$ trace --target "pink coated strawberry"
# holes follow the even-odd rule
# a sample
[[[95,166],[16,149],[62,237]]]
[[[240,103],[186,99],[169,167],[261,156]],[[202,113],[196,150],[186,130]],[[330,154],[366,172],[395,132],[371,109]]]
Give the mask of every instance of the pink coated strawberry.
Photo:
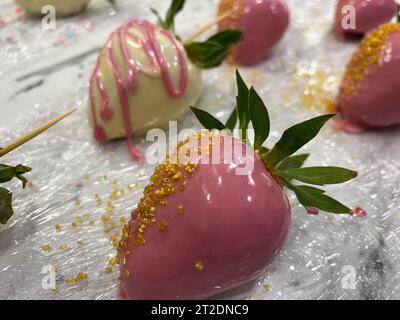
[[[395,0],[339,0],[336,9],[334,31],[339,35],[362,35],[376,28],[381,24],[389,22],[395,15],[397,10],[397,6]],[[349,19],[351,16],[351,11],[348,10],[346,6],[351,6],[354,8],[355,16],[355,28],[348,28],[349,24]]]
[[[323,115],[287,129],[279,141],[271,150],[261,147],[269,133],[269,116],[264,104],[253,88],[249,90],[238,73],[238,89],[237,106],[226,125],[206,112],[196,108],[191,109],[207,130],[196,133],[179,144],[175,152],[156,168],[130,221],[124,228],[117,255],[120,266],[120,296],[126,299],[204,299],[257,278],[268,268],[284,245],[291,220],[291,209],[283,187],[293,190],[302,204],[315,212],[319,209],[330,212],[348,214],[352,211],[337,201],[327,196],[323,190],[308,186],[295,184],[294,180],[320,185],[340,183],[354,178],[358,173],[343,168],[327,167],[301,168],[308,155],[291,156],[316,135],[322,127],[333,115]],[[232,130],[238,119],[241,129],[246,129],[251,120],[255,131],[254,148],[250,146],[242,131],[242,140],[233,138],[226,130]]]
[[[244,30],[244,37],[242,42],[236,46],[231,57],[232,62],[242,65],[254,65],[263,61],[282,38],[288,28],[290,17],[289,10],[285,2],[281,0],[221,0],[218,11],[219,17],[233,9],[233,13],[219,23],[219,29],[224,30],[230,28],[235,28]]]
[[[337,108],[343,119],[342,124],[347,131],[361,131],[366,129],[387,127],[400,124],[400,24],[384,24],[367,34],[357,50],[352,57],[349,63],[341,85],[340,91],[337,101]]]

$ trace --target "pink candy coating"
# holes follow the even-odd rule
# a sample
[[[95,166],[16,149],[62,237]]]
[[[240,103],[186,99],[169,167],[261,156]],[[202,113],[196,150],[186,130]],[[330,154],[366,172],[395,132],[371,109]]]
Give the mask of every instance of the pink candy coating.
[[[387,127],[400,124],[400,33],[395,33],[388,36],[385,44],[385,48],[381,53],[379,65],[370,67],[369,73],[365,75],[358,85],[358,90],[350,95],[343,96],[339,96],[337,103],[338,110],[346,122],[345,130],[348,126],[350,132],[358,131],[354,128],[364,129],[369,128],[378,128]],[[342,86],[346,86],[346,82],[342,82]]]
[[[120,294],[123,299],[204,299],[220,293],[256,278],[267,268],[277,255],[285,242],[291,220],[290,206],[287,198],[278,182],[265,168],[263,163],[250,147],[246,146],[239,140],[233,140],[234,147],[241,145],[246,152],[245,160],[254,165],[254,169],[245,175],[237,175],[235,169],[236,160],[231,164],[200,164],[193,176],[187,180],[185,191],[168,196],[166,206],[157,208],[157,222],[164,220],[168,222],[168,229],[162,232],[157,226],[149,228],[145,235],[146,243],[141,247],[130,246],[130,256],[121,255],[121,263],[126,259],[126,264],[120,263],[121,277]],[[182,204],[184,208],[184,214],[180,215],[176,213],[176,208]],[[202,271],[195,267],[198,262],[204,267]],[[134,218],[130,223],[133,231],[136,223]]]
[[[240,29],[244,30],[244,37],[242,42],[236,46],[233,55],[234,62],[243,65],[254,65],[263,61],[268,55],[273,47],[280,41],[288,27],[290,18],[289,10],[285,2],[281,0],[240,0],[235,2],[242,12],[238,14],[238,19],[228,18],[228,26],[224,20],[219,25],[220,30],[226,29],[227,27]],[[222,14],[221,10],[225,9],[227,5],[226,2],[223,6],[221,3],[219,14]],[[230,1],[233,3],[236,1]]]

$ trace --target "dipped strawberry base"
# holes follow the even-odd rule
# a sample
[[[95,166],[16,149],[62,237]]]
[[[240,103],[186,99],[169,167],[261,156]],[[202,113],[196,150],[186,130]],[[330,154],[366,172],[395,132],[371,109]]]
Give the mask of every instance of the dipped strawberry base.
[[[235,156],[229,165],[221,152],[220,164],[203,164],[202,160],[195,164],[172,164],[169,159],[157,167],[138,207],[133,213],[133,220],[124,228],[124,235],[119,248],[121,273],[120,294],[122,298],[133,299],[204,299],[258,277],[274,259],[284,244],[291,219],[289,202],[280,185],[266,169],[262,161],[254,152],[252,148],[235,139],[217,135],[222,144],[230,141],[235,148],[243,148],[243,156]],[[244,160],[253,168],[243,175],[238,175],[236,170]],[[181,144],[178,148],[178,152],[199,141],[199,134]]]
[[[357,132],[372,128],[382,128],[400,124],[400,24],[385,24],[369,33],[362,42],[349,63],[342,83],[337,101],[337,108],[342,117],[341,125],[346,130],[352,132]]]

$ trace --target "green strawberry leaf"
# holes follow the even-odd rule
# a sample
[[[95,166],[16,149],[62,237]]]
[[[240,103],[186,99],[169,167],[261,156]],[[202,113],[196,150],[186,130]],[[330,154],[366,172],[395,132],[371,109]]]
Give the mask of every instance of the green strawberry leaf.
[[[14,214],[12,206],[12,195],[7,189],[0,187],[0,223],[2,224],[6,224],[13,214]]]
[[[31,168],[21,165],[14,167],[2,164],[0,164],[0,183],[4,183],[10,181],[14,178],[22,176],[22,174],[26,173],[32,170],[31,169]]]
[[[167,29],[165,23],[162,18],[158,11],[156,9],[152,8],[150,8],[150,11],[156,16],[157,20],[157,25],[161,27],[162,28]]]
[[[203,42],[193,42],[185,46],[186,51],[189,57],[193,63],[204,69],[214,68],[220,65],[225,59],[229,54],[232,47],[234,45],[241,41],[242,37],[242,31],[234,30],[225,30],[211,37],[207,40]]]
[[[194,107],[190,107],[190,108],[198,120],[204,127],[205,129],[212,130],[223,130],[226,128],[225,125],[213,116],[207,112],[203,110]]]
[[[288,169],[284,171],[276,171],[280,175],[291,180],[295,180],[310,184],[319,185],[324,186],[322,185],[339,184],[351,180],[357,177],[358,173],[354,171],[348,169],[336,167],[309,167],[307,168],[298,168]]]
[[[326,195],[324,190],[318,189],[314,187],[308,186],[296,186],[281,176],[279,181],[283,181],[284,184],[295,193],[300,203],[306,208],[317,208],[323,211],[331,213],[340,214],[351,214],[352,210],[338,201]]]
[[[172,0],[172,2],[169,9],[168,9],[166,17],[165,22],[166,29],[174,31],[174,21],[176,16],[183,8],[185,4],[185,0]]]
[[[329,114],[325,115],[319,116],[301,123],[297,124],[286,130],[283,134],[281,138],[269,153],[265,155],[264,160],[268,166],[273,169],[277,164],[287,157],[293,154],[310,141],[317,135],[328,120],[335,116],[335,114]]]
[[[281,171],[287,170],[290,169],[301,168],[310,155],[308,154],[299,154],[301,155],[291,156],[293,157],[288,157],[281,161],[281,163],[277,166],[276,170]]]
[[[226,129],[230,129],[228,130],[233,131],[236,126],[237,122],[237,111],[235,107],[228,119],[225,125]]]
[[[268,112],[266,107],[263,101],[257,93],[253,87],[251,87],[249,95],[249,108],[250,116],[253,127],[255,133],[254,142],[254,146],[255,150],[260,150],[263,144],[267,139],[269,135],[270,131],[270,121]]]
[[[248,88],[238,70],[236,71],[237,89],[237,95],[236,99],[237,105],[237,110],[239,121],[239,127],[241,131],[242,140],[247,141],[247,133],[246,131],[250,122],[249,99],[250,92]]]
[[[397,22],[400,23],[400,4],[398,4],[397,7]]]
[[[167,12],[166,17],[167,18],[163,19],[157,10],[153,8],[150,8],[150,11],[156,16],[157,20],[157,24],[161,27],[167,30],[174,31],[175,29],[175,25],[174,25],[176,15],[183,9],[185,2],[185,0],[172,0],[171,4]]]

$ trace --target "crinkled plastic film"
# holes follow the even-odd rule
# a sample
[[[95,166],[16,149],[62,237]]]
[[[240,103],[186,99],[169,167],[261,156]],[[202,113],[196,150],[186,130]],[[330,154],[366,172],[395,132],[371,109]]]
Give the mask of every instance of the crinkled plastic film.
[[[118,232],[121,218],[128,219],[139,199],[152,171],[152,166],[137,166],[128,154],[125,140],[101,145],[94,142],[86,120],[87,82],[94,66],[98,48],[102,45],[111,31],[129,17],[152,18],[147,7],[165,8],[168,1],[118,1],[120,9],[115,12],[100,0],[94,1],[87,12],[80,16],[58,21],[56,30],[44,31],[39,21],[19,18],[12,0],[0,3],[0,17],[6,22],[0,29],[0,82],[2,89],[0,100],[0,140],[3,145],[25,132],[74,106],[79,107],[77,112],[38,138],[1,159],[2,163],[13,164],[24,163],[34,170],[27,176],[32,183],[23,191],[17,181],[6,185],[14,191],[15,215],[6,226],[0,226],[0,299],[117,299],[118,268],[108,269],[107,258],[116,255],[112,240]],[[260,279],[223,294],[220,298],[261,299],[400,299],[400,220],[399,216],[400,200],[400,131],[396,129],[352,135],[336,131],[332,123],[305,149],[312,154],[308,164],[345,166],[359,171],[360,177],[355,181],[329,189],[329,193],[352,207],[361,206],[369,214],[363,219],[353,216],[338,216],[322,213],[318,216],[309,216],[291,195],[293,221],[286,245],[276,260]],[[266,62],[256,67],[242,70],[244,78],[258,89],[268,106],[272,121],[271,145],[277,139],[284,128],[319,113],[334,99],[345,64],[358,43],[339,41],[330,33],[335,0],[287,0],[292,16],[291,26],[284,39]],[[202,97],[198,104],[225,121],[234,103],[234,72],[231,66],[225,65],[216,70],[204,72],[205,83]],[[216,1],[189,1],[187,7],[178,19],[178,30],[185,35],[215,15]],[[42,272],[46,266],[55,267],[57,290],[44,289],[41,284],[46,274]],[[179,124],[179,128],[200,128],[191,114]],[[140,136],[134,140],[144,153],[150,144]],[[79,274],[87,274],[87,279],[72,281]]]

